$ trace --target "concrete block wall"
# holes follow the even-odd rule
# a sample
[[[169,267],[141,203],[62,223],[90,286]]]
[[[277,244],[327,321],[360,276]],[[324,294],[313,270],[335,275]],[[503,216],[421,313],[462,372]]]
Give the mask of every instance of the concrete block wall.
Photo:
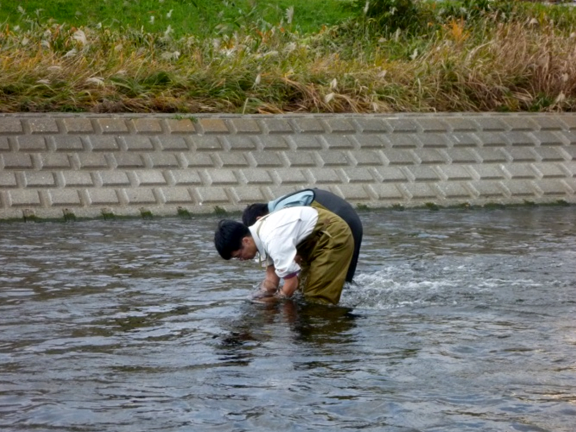
[[[483,114],[291,115],[261,116],[215,115],[188,116],[127,114],[119,115],[22,114],[0,115],[0,220],[38,218],[91,218],[105,216],[138,216],[212,213],[219,210],[240,211],[249,203],[267,201],[283,194],[306,187],[329,189],[357,206],[372,208],[504,204],[576,202],[576,114]]]

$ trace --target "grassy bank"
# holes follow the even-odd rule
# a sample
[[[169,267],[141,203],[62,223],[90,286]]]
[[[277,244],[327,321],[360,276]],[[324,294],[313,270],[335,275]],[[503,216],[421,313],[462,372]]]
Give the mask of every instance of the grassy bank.
[[[44,111],[99,112],[172,112],[189,113],[212,112],[254,113],[304,112],[573,111],[576,107],[576,8],[515,1],[399,2],[411,6],[401,14],[389,8],[379,15],[355,1],[261,2],[142,1],[75,3],[82,12],[64,8],[50,11],[44,2],[20,1],[20,9],[2,3],[0,35],[0,112]]]
[[[0,23],[6,23],[13,27],[17,25],[25,27],[27,22],[45,22],[50,19],[76,27],[91,27],[101,25],[113,31],[122,31],[129,27],[138,29],[145,33],[164,33],[170,25],[172,37],[178,38],[193,34],[199,38],[210,37],[223,32],[231,32],[247,25],[287,22],[287,10],[292,8],[292,27],[302,32],[313,32],[323,25],[335,25],[350,17],[350,7],[352,0],[281,0],[265,1],[243,0],[68,0],[22,0],[0,2]]]

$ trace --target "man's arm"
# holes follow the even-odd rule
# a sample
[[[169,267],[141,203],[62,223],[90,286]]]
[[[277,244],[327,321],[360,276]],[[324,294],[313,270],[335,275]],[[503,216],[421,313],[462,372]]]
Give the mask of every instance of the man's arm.
[[[254,298],[273,297],[291,297],[298,288],[299,286],[299,281],[296,275],[288,279],[284,279],[284,283],[282,288],[278,290],[280,279],[276,274],[274,265],[267,266],[265,278],[261,284],[260,291]]]
[[[274,294],[278,288],[280,279],[275,272],[275,268],[273,265],[269,265],[266,269],[265,279],[262,281],[260,289],[261,293],[265,295],[270,295],[270,296]]]
[[[299,282],[298,278],[295,274],[294,276],[287,279],[284,279],[284,283],[282,288],[278,291],[278,296],[283,297],[291,297],[298,288],[299,286]]]

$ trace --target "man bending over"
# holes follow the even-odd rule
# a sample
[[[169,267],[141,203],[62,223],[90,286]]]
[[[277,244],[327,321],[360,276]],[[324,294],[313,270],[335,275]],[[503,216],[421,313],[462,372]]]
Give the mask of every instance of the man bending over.
[[[243,222],[246,226],[250,226],[254,224],[258,218],[283,208],[300,205],[326,209],[341,217],[348,225],[351,229],[354,240],[354,252],[346,277],[346,282],[352,282],[357,265],[363,234],[363,228],[362,223],[358,215],[354,209],[348,202],[336,195],[328,191],[315,188],[313,189],[306,189],[282,196],[274,200],[267,203],[255,203],[248,206],[244,211],[242,217]]]
[[[222,259],[237,258],[241,260],[252,260],[258,252],[266,263],[266,272],[258,297],[291,297],[301,285],[303,296],[309,301],[334,305],[339,302],[348,269],[354,250],[354,242],[350,228],[339,216],[322,208],[297,206],[282,209],[260,218],[251,226],[230,220],[223,220],[219,222],[214,239],[215,246]],[[280,286],[281,278],[285,282]]]

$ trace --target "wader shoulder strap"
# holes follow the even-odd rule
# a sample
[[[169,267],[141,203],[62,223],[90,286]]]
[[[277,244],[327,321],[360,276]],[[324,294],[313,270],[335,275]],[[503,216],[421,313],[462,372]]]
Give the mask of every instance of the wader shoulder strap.
[[[263,224],[262,221],[272,214],[270,213],[266,215],[259,218],[257,222],[259,223],[259,225],[256,230],[258,237],[260,237],[260,230]]]

